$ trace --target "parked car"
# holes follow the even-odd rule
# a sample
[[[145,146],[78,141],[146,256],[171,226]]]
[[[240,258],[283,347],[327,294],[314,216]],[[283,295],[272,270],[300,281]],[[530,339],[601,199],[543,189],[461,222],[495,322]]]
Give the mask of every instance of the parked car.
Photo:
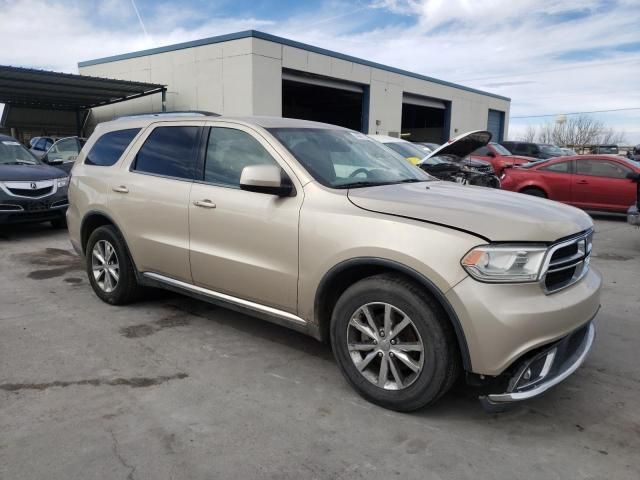
[[[65,215],[68,204],[67,196],[68,178],[66,173],[56,168],[43,164],[28,151],[25,147],[12,137],[0,134],[0,224],[50,221],[54,227],[59,228],[66,226]]]
[[[79,153],[86,142],[86,139],[79,137],[67,137],[58,140],[53,144],[41,159],[45,163],[56,166],[68,173],[69,173]]]
[[[239,119],[218,117],[158,115],[154,118],[122,119],[98,125],[78,158],[71,179],[68,220],[71,243],[84,257],[90,283],[99,299],[116,306],[134,301],[142,285],[166,288],[244,311],[330,342],[337,362],[347,381],[366,399],[393,410],[411,411],[436,401],[451,387],[464,369],[468,381],[486,386],[483,399],[486,406],[499,406],[539,395],[575,371],[590,351],[596,330],[592,321],[600,305],[601,276],[589,264],[593,227],[591,217],[572,207],[493,189],[473,188],[437,181],[362,134],[341,127],[295,119],[263,117]]]
[[[383,135],[375,135],[371,134],[369,137],[383,144],[400,155],[412,164],[416,165],[423,159],[433,151],[432,149],[400,138]]]
[[[513,154],[541,159],[547,159],[565,155],[560,148],[552,144],[534,143],[528,142],[504,141],[500,144]]]
[[[536,160],[535,158],[519,156],[514,155],[499,143],[491,142],[485,146],[478,148],[470,154],[470,158],[472,159],[485,161],[491,164],[496,175],[501,175],[505,168],[528,163]]]
[[[36,140],[32,139],[30,151],[36,158],[41,159],[46,153],[52,145],[56,142],[57,138],[55,137],[50,137],[44,136],[42,137],[35,137]]]
[[[422,169],[431,175],[442,180],[472,185],[489,186],[495,188],[499,187],[499,179],[495,175],[491,166],[488,162],[468,158],[467,155],[460,156],[457,149],[462,148],[469,153],[467,145],[460,142],[453,146],[449,146],[453,140],[442,146],[433,151],[429,152],[413,143],[393,137],[381,135],[370,135],[370,137],[403,156],[406,160]],[[463,134],[454,140],[460,141],[468,134]]]
[[[572,205],[583,209],[624,213],[636,197],[636,185],[626,177],[629,173],[640,172],[640,167],[622,157],[585,155],[587,156],[561,157],[506,170],[501,179],[503,189],[551,199]]]
[[[612,154],[616,155],[619,154],[619,150],[617,145],[595,145],[590,148],[590,153],[593,154]]]
[[[439,147],[440,147],[440,144],[428,142],[414,142],[414,143],[430,150],[431,151],[433,151]]]
[[[636,145],[636,146],[632,148],[633,149],[627,151],[627,158],[635,162],[640,162],[640,145]]]

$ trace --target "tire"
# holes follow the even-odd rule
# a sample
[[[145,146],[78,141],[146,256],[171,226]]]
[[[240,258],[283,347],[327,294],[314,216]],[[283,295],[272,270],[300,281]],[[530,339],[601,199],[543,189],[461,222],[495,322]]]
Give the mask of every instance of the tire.
[[[434,403],[453,386],[461,370],[461,362],[453,327],[440,305],[413,282],[394,274],[382,274],[363,279],[347,289],[339,299],[332,314],[330,336],[334,356],[344,376],[354,389],[368,401],[389,409],[404,412],[412,411]],[[360,327],[369,325],[364,309],[368,311],[378,329],[377,340],[363,332]],[[380,330],[385,330],[385,319],[387,308],[390,313],[391,326],[383,336]],[[418,370],[409,367],[405,360],[408,355],[413,366],[419,366]],[[393,331],[404,322],[406,326],[399,331]],[[422,344],[422,353],[415,347]],[[386,372],[382,365],[386,360],[387,365]],[[362,368],[370,355],[369,362]],[[404,321],[408,316],[410,324]]]
[[[141,290],[137,282],[134,265],[129,256],[124,239],[118,230],[109,224],[98,228],[91,233],[85,250],[86,270],[91,286],[98,297],[105,302],[114,305],[123,305],[133,302],[139,295]],[[109,268],[104,268],[105,263],[100,260],[94,253],[95,249],[106,260]],[[102,274],[95,270],[95,266],[102,270]],[[117,280],[114,276],[113,272],[117,272]]]
[[[66,219],[65,217],[61,217],[50,221],[51,224],[54,229],[62,229],[67,228],[67,224]]]
[[[528,187],[523,189],[519,192],[521,193],[542,198],[548,198],[546,193],[541,189],[536,187]]]

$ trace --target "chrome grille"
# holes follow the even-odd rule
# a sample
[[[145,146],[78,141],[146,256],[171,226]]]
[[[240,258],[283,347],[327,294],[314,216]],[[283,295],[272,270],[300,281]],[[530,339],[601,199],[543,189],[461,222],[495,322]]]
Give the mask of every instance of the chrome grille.
[[[27,197],[33,197],[35,198],[44,196],[50,194],[53,190],[53,186],[46,187],[33,189],[11,188],[7,188],[11,193],[18,196]]]
[[[563,241],[551,246],[547,255],[547,258],[541,281],[543,288],[547,294],[556,292],[576,283],[588,272],[592,246],[593,231],[589,230],[573,238]]]

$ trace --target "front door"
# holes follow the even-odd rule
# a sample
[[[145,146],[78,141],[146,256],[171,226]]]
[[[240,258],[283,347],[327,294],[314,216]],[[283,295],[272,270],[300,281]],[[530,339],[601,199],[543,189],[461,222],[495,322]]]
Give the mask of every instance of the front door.
[[[630,205],[634,203],[636,194],[636,184],[630,180],[626,178],[627,173],[632,172],[632,169],[614,160],[594,159],[585,158],[576,160],[576,172],[573,177],[572,194],[572,203],[582,208],[625,212]]]
[[[257,133],[243,126],[219,123],[207,132],[206,150],[202,181],[194,183],[191,193],[189,207],[191,269],[194,283],[208,289],[295,313],[297,309],[298,253],[298,218],[303,199],[302,189],[297,185],[292,172],[269,143]],[[272,164],[279,165],[292,180],[296,188],[295,196],[284,197],[241,190],[239,184],[242,169],[248,165]]]

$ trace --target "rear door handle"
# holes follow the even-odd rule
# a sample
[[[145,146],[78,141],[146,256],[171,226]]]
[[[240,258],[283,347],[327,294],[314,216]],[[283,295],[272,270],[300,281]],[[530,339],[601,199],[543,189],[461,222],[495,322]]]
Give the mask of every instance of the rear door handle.
[[[111,189],[115,192],[120,193],[125,193],[123,194],[129,193],[129,191],[127,187],[123,185],[119,185],[121,186],[114,187]]]
[[[194,201],[193,204],[198,207],[206,208],[211,209],[216,208],[216,204],[211,201],[212,200],[207,199],[203,199],[203,200]]]

